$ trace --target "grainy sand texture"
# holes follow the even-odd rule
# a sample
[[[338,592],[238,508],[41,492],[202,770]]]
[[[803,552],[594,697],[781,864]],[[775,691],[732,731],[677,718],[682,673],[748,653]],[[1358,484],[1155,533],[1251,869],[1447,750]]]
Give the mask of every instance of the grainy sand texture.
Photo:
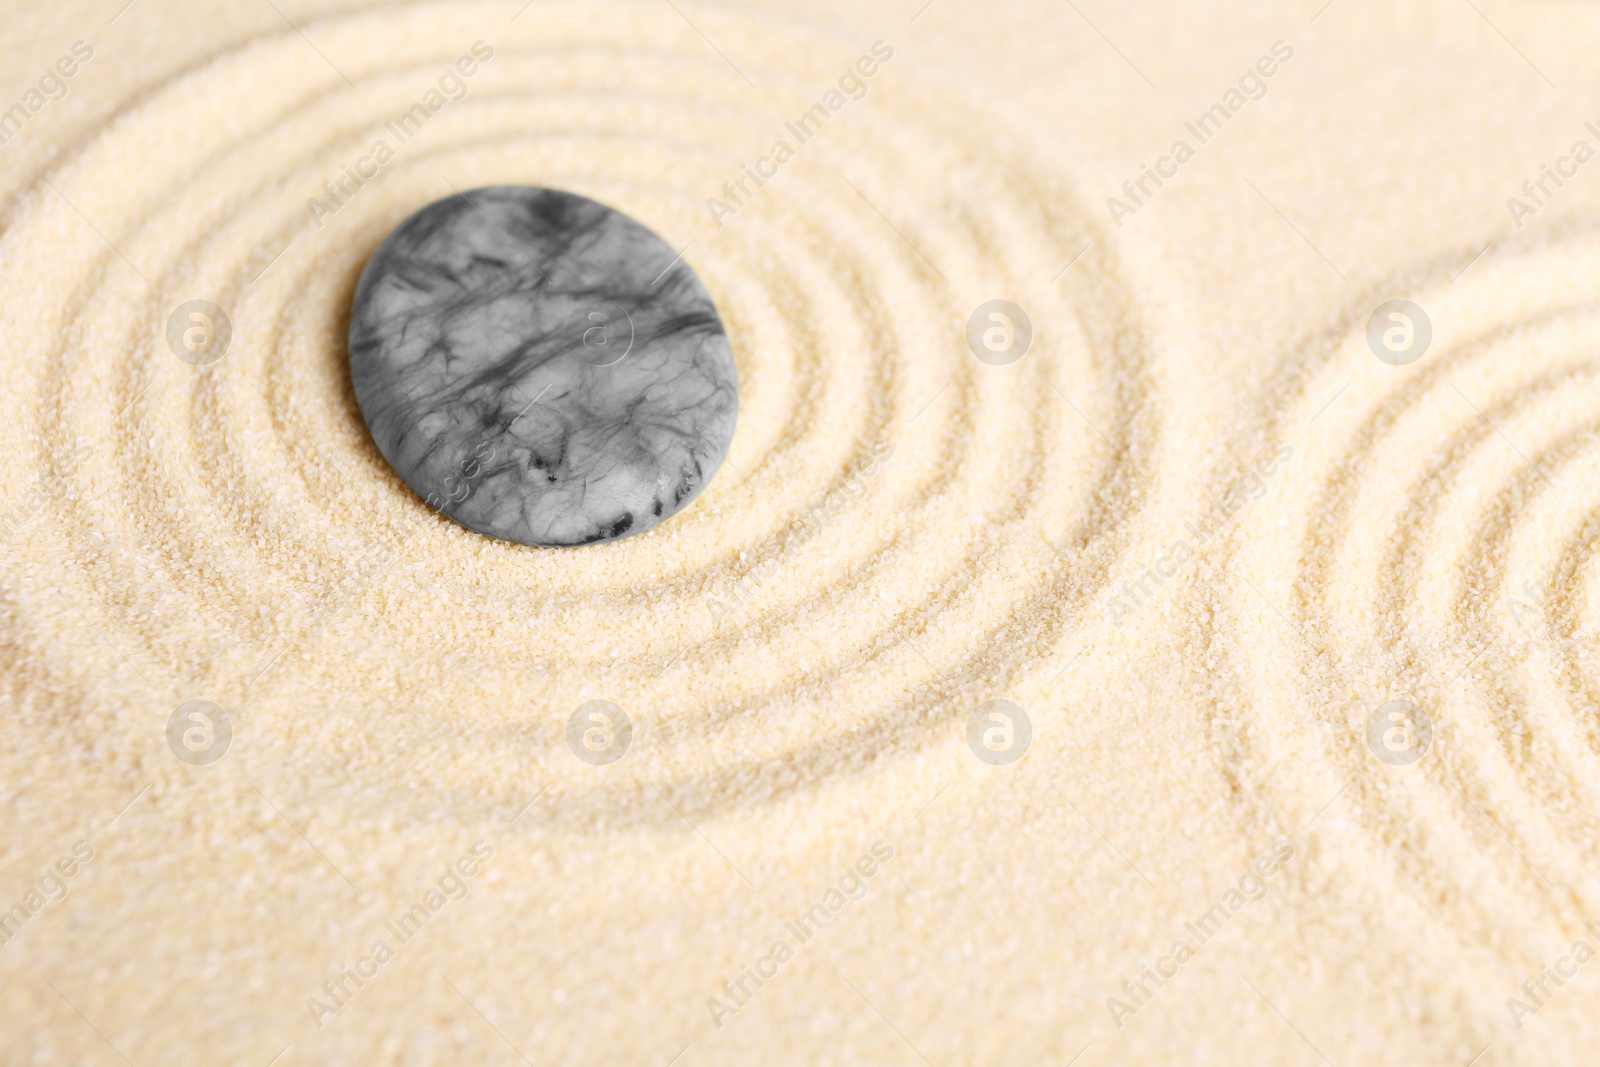
[[[0,198],[0,1059],[3,1065],[708,1065],[1590,1064],[1600,1053],[1600,215],[1600,7],[1584,2],[1297,0],[1290,2],[529,0],[393,3],[65,0],[10,7],[1,26]],[[715,299],[739,367],[739,424],[725,463],[694,505],[646,534],[586,549],[535,549],[482,537],[430,511],[382,460],[361,419],[346,364],[349,306],[362,265],[402,218],[454,191],[504,183],[560,187],[617,207],[679,249]]]

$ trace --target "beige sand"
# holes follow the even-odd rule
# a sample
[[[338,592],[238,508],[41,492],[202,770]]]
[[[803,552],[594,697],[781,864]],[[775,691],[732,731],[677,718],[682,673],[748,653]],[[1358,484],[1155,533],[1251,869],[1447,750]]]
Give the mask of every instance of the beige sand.
[[[0,444],[2,907],[22,906],[0,951],[0,1062],[7,1064],[706,1064],[1584,1064],[1600,1052],[1600,886],[1600,665],[1594,662],[1600,522],[1600,164],[1560,163],[1599,115],[1600,10],[1578,3],[1195,5],[1011,2],[817,6],[540,0],[368,6],[137,1],[19,8],[0,31],[0,106],[20,101],[78,40],[94,52],[5,146],[0,269]],[[728,465],[692,509],[649,535],[585,551],[534,551],[486,540],[429,514],[369,444],[348,384],[342,339],[353,281],[376,242],[420,203],[492,181],[556,184],[617,205],[664,234],[707,281],[729,325],[742,376],[741,422]],[[707,209],[879,40],[894,52],[758,192]],[[1031,351],[1009,367],[976,361],[962,339],[969,311],[996,296],[1022,304],[1037,329]],[[970,711],[1000,697],[1028,711],[1034,746],[1014,767],[981,764],[964,743]],[[636,733],[622,761],[592,768],[563,743],[567,715],[595,698],[627,708]],[[226,709],[235,733],[223,760],[200,768],[175,759],[163,731],[175,707],[198,698]],[[191,368],[166,343],[168,314],[194,297],[225,307],[235,335],[221,362]],[[1391,297],[1423,306],[1434,333],[1423,359],[1392,367],[1368,350],[1367,316]],[[1389,767],[1368,751],[1366,721],[1389,700],[1413,700],[1434,727],[1421,762]],[[429,92],[477,40],[492,50],[454,101],[428,112]],[[1516,214],[1506,204],[1545,164],[1574,174]],[[373,165],[377,139],[394,151],[373,180],[332,202],[322,184]],[[384,127],[420,101],[430,118],[404,145]],[[1185,127],[1221,101],[1230,118],[1205,144]],[[1128,199],[1143,164],[1176,174]]]

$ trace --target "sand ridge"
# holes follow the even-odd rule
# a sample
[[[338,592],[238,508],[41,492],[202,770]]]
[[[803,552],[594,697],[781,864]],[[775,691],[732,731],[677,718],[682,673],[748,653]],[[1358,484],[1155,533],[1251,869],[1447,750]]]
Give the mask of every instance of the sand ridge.
[[[1470,10],[1118,11],[1019,3],[858,11],[611,1],[520,5],[474,1],[230,12],[69,9],[31,16],[39,43],[14,61],[18,94],[74,39],[92,42],[95,60],[11,142],[0,242],[0,425],[1,791],[8,813],[0,903],[27,913],[0,950],[0,1060],[21,1062],[438,1063],[1576,1063],[1596,1048],[1592,967],[1554,981],[1594,938],[1600,686],[1593,663],[1600,245],[1582,172],[1519,230],[1503,202],[1582,122],[1581,66],[1560,49],[1600,39],[1592,19],[1489,13],[1567,88],[1558,94]],[[591,549],[536,550],[483,538],[433,514],[386,466],[360,421],[343,348],[355,279],[378,242],[422,203],[496,182],[560,186],[618,207],[678,247],[712,293],[738,359],[741,420],[723,469],[692,507],[648,534]],[[1369,127],[1483,157],[1421,196],[1353,139]],[[968,349],[968,315],[998,298],[1027,310],[1033,338],[1023,358],[997,366]],[[1033,747],[1009,766],[969,751],[968,716],[1000,699],[1027,711]],[[167,340],[173,309],[199,299],[225,312],[233,337],[215,361],[182,358]],[[631,747],[611,763],[576,757],[566,721],[579,706],[623,709]],[[1409,363],[1373,349],[1374,312],[1402,299],[1426,314],[1427,350]],[[1230,115],[1180,167],[1165,145],[1217,99]],[[36,915],[27,896],[78,841],[93,856]],[[1527,114],[1515,148],[1458,140],[1486,115]],[[1427,752],[1400,763],[1406,729],[1372,717],[1388,706],[1427,714]],[[206,728],[174,710],[214,706],[228,715],[226,755],[205,763]],[[774,941],[820,900],[829,920],[780,961]],[[135,59],[134,41],[185,27],[171,60]],[[817,105],[830,113],[776,161],[773,140]],[[378,954],[389,922],[422,906],[402,949]],[[1462,87],[1443,72],[1470,62],[1484,84]]]

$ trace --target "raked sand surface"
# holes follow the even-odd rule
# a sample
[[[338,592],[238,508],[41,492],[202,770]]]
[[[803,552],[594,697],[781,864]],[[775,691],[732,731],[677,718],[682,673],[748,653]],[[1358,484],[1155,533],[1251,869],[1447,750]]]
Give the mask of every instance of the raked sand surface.
[[[0,785],[0,1063],[9,1065],[746,1064],[1586,1064],[1600,1043],[1600,317],[1600,7],[1487,0],[1141,3],[947,0],[799,5],[622,0],[376,4],[66,0],[11,8],[0,26],[0,104],[25,117],[0,153]],[[726,464],[694,506],[648,534],[582,550],[537,550],[483,538],[431,513],[385,464],[362,425],[345,362],[349,304],[361,266],[401,218],[452,191],[505,182],[560,186],[618,207],[683,249],[726,321],[741,380],[740,422]],[[968,351],[967,316],[991,298],[1021,305],[1034,329],[1022,359],[994,366]],[[566,718],[593,699],[625,708],[634,730],[623,759],[593,767],[568,750]],[[1033,739],[1020,763],[993,767],[967,747],[968,716],[996,698],[1025,710]],[[167,319],[194,298],[223,307],[233,327],[225,356],[201,367],[176,358]],[[233,736],[209,766],[177,759],[166,723],[193,699],[225,710]],[[1427,717],[1428,748],[1409,766],[1379,760],[1367,724],[1391,700]],[[1367,321],[1388,300],[1421,309],[1427,349],[1403,365],[1375,357]],[[785,125],[823,105],[804,142]]]

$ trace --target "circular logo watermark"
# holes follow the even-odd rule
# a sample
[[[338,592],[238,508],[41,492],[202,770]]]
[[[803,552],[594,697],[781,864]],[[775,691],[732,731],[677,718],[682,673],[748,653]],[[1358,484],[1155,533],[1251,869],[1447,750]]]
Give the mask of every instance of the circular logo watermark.
[[[1392,365],[1401,366],[1413,363],[1424,355],[1431,343],[1432,331],[1430,318],[1420,306],[1408,300],[1394,299],[1379,305],[1369,317],[1366,332],[1369,348],[1379,360]]]
[[[220,360],[226,353],[231,343],[232,333],[231,319],[221,307],[210,301],[196,299],[181,304],[170,314],[166,328],[166,335],[169,346],[178,359],[195,366],[205,366]]]
[[[1395,766],[1407,766],[1420,760],[1430,745],[1432,734],[1431,720],[1418,704],[1408,699],[1395,699],[1380,705],[1368,720],[1366,731],[1367,746],[1380,761]]]
[[[604,700],[593,700],[582,704],[568,719],[566,725],[566,739],[568,747],[579,760],[595,766],[610,764],[622,758],[631,744],[633,730],[631,721],[625,711],[614,703]]]
[[[1030,346],[1033,336],[1031,321],[1024,310],[1013,302],[996,298],[980,305],[970,314],[966,327],[967,344],[973,355],[982,362],[997,366],[1009,365],[1022,358]]]
[[[220,707],[209,700],[197,699],[185,702],[175,709],[167,721],[165,732],[169,748],[178,759],[193,766],[205,766],[215,763],[225,755],[231,745],[233,729],[229,715]]]
[[[603,367],[616,364],[628,355],[634,343],[635,331],[631,315],[622,305],[614,301],[585,301],[572,311],[567,320],[567,329],[574,346],[573,350],[579,359],[592,366]]]
[[[969,717],[966,735],[968,747],[980,761],[996,766],[1008,766],[1019,761],[1030,747],[1032,739],[1031,718],[1017,705],[1007,700],[990,700],[978,706]]]

